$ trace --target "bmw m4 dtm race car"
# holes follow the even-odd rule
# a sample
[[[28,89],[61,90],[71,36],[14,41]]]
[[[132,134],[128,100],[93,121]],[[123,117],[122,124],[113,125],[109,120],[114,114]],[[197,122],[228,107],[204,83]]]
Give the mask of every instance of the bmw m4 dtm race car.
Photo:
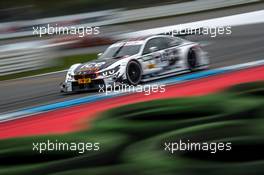
[[[164,35],[158,35],[154,36],[144,37],[133,39],[131,39],[115,43],[107,48],[104,53],[98,54],[98,59],[88,62],[75,64],[71,66],[66,75],[66,79],[61,85],[61,92],[74,92],[98,89],[103,86],[108,87],[109,85],[126,83],[130,85],[138,85],[139,83],[174,75],[194,71],[200,69],[206,69],[209,65],[209,60],[206,52],[201,49],[199,43],[189,41],[181,38]]]

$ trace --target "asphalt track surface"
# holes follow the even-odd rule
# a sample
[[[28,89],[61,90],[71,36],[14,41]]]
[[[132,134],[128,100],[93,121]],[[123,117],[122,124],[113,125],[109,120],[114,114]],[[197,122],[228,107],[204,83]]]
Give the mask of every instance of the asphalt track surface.
[[[137,93],[95,101],[91,103],[83,103],[79,105],[43,112],[45,113],[39,113],[13,120],[0,123],[0,140],[3,139],[15,137],[20,137],[36,135],[59,134],[77,131],[84,129],[89,129],[92,125],[91,121],[97,117],[99,113],[106,110],[130,104],[149,101],[151,100],[164,99],[180,97],[190,97],[204,95],[221,91],[229,87],[237,84],[264,80],[264,66],[258,66],[217,75],[185,82],[179,84],[166,86],[166,92],[162,93],[153,93],[148,96],[144,95],[141,93]]]
[[[214,68],[243,63],[264,59],[264,24],[253,24],[255,25],[240,26],[232,28],[232,35],[219,36],[215,38],[211,38],[210,36],[191,36],[187,38],[193,41],[201,41],[206,44],[204,48],[209,54],[211,61],[211,67]],[[59,83],[63,81],[66,73],[57,73],[54,74],[36,77],[4,81],[0,82],[0,113],[8,112],[24,108],[57,102],[90,95],[97,92],[91,92],[68,95],[63,95],[59,93]],[[179,17],[174,17],[134,23],[121,26],[112,26],[105,29],[108,31],[115,30],[115,28],[129,28],[133,30],[137,30],[182,23],[218,17],[264,9],[264,3],[262,3],[244,7],[244,6],[231,9],[227,9],[211,12],[207,12]]]

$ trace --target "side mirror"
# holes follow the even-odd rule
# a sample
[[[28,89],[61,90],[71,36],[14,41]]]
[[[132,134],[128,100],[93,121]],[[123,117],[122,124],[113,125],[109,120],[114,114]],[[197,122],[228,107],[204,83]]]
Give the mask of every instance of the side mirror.
[[[98,53],[97,55],[98,59],[102,54],[103,53]]]
[[[150,53],[158,51],[158,48],[154,46],[155,47],[150,47],[149,49]]]

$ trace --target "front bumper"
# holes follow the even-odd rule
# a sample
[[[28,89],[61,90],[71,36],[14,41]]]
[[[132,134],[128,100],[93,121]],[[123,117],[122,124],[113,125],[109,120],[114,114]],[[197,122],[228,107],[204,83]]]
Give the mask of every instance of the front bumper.
[[[78,84],[78,82],[77,81],[69,82],[65,82],[61,84],[61,92],[79,92],[92,90],[96,90],[100,89],[100,88],[105,86],[105,83],[103,79],[95,79],[97,80],[92,80],[91,83],[87,84]]]

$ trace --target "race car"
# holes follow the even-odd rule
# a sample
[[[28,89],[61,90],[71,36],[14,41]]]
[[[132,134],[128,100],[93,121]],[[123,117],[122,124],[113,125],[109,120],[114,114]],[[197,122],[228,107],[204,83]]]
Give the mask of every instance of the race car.
[[[199,43],[189,41],[182,38],[164,35],[158,35],[154,36],[151,36],[125,40],[112,44],[106,49],[104,53],[98,54],[98,59],[88,62],[75,64],[71,66],[67,73],[65,81],[61,84],[61,92],[72,92],[85,91],[104,87],[108,87],[114,84],[122,84],[124,83],[135,86],[140,83],[161,78],[193,71],[208,68],[209,64],[209,59],[206,52],[201,49]]]

